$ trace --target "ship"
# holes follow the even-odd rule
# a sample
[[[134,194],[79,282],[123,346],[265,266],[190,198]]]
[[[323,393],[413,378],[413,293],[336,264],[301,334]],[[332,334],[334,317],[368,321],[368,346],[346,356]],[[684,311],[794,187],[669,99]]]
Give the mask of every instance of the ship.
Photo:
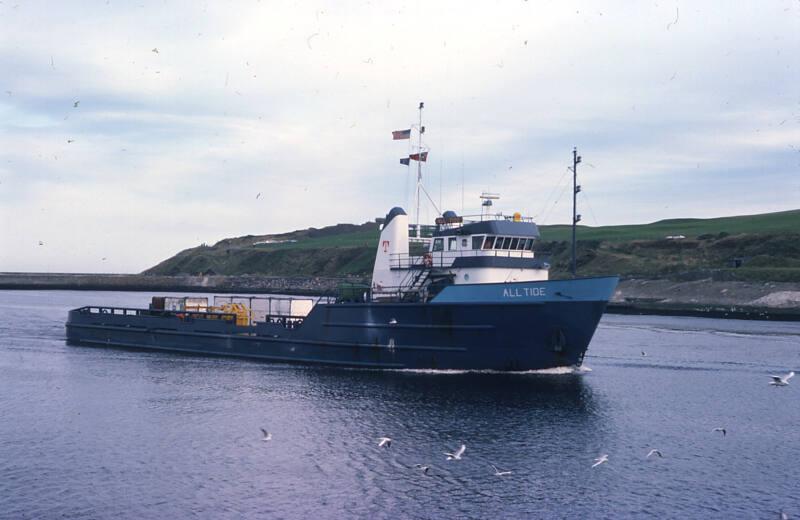
[[[418,159],[416,222],[412,224],[404,208],[394,206],[381,221],[371,283],[342,285],[336,297],[302,298],[271,296],[218,296],[210,303],[207,298],[154,297],[148,308],[86,306],[70,310],[66,324],[67,344],[163,351],[219,356],[230,356],[265,361],[383,369],[413,369],[521,371],[580,366],[607,304],[618,284],[618,276],[549,279],[550,264],[537,253],[540,231],[533,219],[516,212],[509,214],[493,211],[498,194],[481,193],[481,213],[467,217],[450,210],[439,213],[433,226],[423,226],[419,220],[419,200],[424,191]],[[572,270],[575,274],[575,195],[581,188],[573,181]],[[423,158],[421,115],[416,157]],[[573,178],[580,159],[573,149]]]

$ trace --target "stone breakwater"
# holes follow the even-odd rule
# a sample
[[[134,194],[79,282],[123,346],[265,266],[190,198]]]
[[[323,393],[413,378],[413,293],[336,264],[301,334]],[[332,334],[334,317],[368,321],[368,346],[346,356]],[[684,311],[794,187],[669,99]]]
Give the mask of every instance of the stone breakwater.
[[[800,283],[786,283],[720,282],[709,279],[684,282],[665,280],[628,279],[621,281],[607,309],[611,313],[680,315],[722,318],[800,320]],[[203,276],[171,276],[126,274],[0,273],[0,290],[90,290],[166,292],[269,293],[304,295],[335,295],[341,283],[369,283],[361,278],[297,277],[277,277],[250,275],[232,276],[215,275]]]
[[[306,295],[334,295],[339,284],[345,282],[359,282],[359,279],[313,277],[277,277],[242,275],[238,276],[213,275],[209,276],[171,276],[128,274],[83,274],[61,273],[0,273],[0,289],[11,290],[98,290],[121,291],[186,292],[209,292],[276,293]]]
[[[627,279],[620,283],[608,306],[608,312],[632,314],[655,314],[744,319],[785,320],[800,321],[800,283],[772,282],[713,281],[709,279],[686,281],[635,279]]]

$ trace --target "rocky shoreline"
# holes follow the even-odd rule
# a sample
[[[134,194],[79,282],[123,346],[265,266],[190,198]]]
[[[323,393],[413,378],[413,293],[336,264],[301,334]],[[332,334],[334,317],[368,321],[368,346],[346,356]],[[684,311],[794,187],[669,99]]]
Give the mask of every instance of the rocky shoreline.
[[[344,278],[309,277],[274,277],[255,275],[227,276],[220,275],[198,276],[174,276],[127,274],[20,273],[0,273],[0,290],[76,290],[121,291],[192,292],[248,293],[314,295],[334,295],[341,282],[356,281]]]
[[[800,283],[784,282],[768,282],[714,281],[710,279],[687,281],[629,279],[621,281],[608,307],[608,313],[676,315],[722,318],[800,321]],[[341,283],[364,283],[362,278],[306,277],[273,277],[249,275],[235,276],[212,275],[208,276],[168,276],[127,274],[0,273],[0,290],[78,290],[239,293],[264,294],[334,295]]]

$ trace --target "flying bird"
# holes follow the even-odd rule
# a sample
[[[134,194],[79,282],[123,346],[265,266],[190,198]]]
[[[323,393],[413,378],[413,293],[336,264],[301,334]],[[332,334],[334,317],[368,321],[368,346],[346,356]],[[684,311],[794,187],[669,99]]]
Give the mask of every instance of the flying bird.
[[[413,466],[423,472],[423,474],[427,475],[429,470],[430,470],[430,466],[419,464],[415,464],[415,466]]]
[[[38,243],[39,246],[43,246],[44,244],[44,242],[40,240]]]
[[[792,370],[790,373],[784,376],[776,376],[774,375],[770,376],[773,380],[768,384],[775,386],[785,386],[789,385],[788,380],[792,378],[796,373]]]
[[[261,193],[259,192],[256,197],[257,200],[258,198],[259,200]]]
[[[67,142],[69,144],[74,142],[74,140],[72,139],[68,139]]]
[[[150,51],[157,54],[159,53],[159,50],[156,48],[154,48]]]
[[[671,26],[677,24],[679,20],[679,10],[676,6],[676,16],[675,20],[667,24],[666,28],[669,32]]]
[[[462,444],[458,450],[454,453],[449,453],[445,452],[444,454],[447,456],[447,460],[461,460],[463,453],[465,452],[466,448],[465,444]]]
[[[663,457],[663,454],[657,449],[651,449],[647,455],[646,459],[647,458],[649,458],[653,455],[657,455],[660,459],[661,458]]]
[[[81,100],[78,100],[74,102],[73,107],[74,108],[78,108],[80,101]]]
[[[608,456],[609,455],[606,454],[602,455],[598,458],[594,459],[595,461],[596,462],[592,465],[592,469],[593,468],[608,461]]]
[[[726,437],[726,429],[721,427],[717,427],[712,430],[712,432],[716,432],[718,431],[722,433],[724,437],[725,435]]]
[[[263,435],[262,441],[270,441],[272,438],[272,434],[264,429],[262,428],[260,428],[261,431]]]
[[[503,476],[512,474],[512,471],[500,471],[495,465],[491,464],[490,465],[494,470],[495,471],[494,475],[497,476]]]
[[[306,38],[306,42],[309,49],[312,49],[311,42],[311,40],[315,37],[319,35],[319,32],[315,32]]]
[[[382,447],[386,446],[386,448],[390,448],[391,447],[392,439],[387,437],[380,437],[378,446]]]

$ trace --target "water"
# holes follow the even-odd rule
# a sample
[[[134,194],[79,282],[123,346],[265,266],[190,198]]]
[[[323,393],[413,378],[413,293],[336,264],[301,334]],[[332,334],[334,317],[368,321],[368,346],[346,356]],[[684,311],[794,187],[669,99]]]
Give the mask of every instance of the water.
[[[649,517],[778,518],[780,510],[800,518],[800,376],[787,387],[770,387],[768,375],[800,369],[800,324],[661,317],[605,316],[585,360],[591,371],[532,374],[453,373],[355,370],[262,364],[248,361],[65,346],[63,325],[67,309],[88,304],[145,305],[149,293],[0,291],[0,518],[242,518],[462,518]],[[442,452],[455,450],[463,441],[468,446],[463,460],[447,462]],[[377,448],[377,438],[386,434],[395,439],[390,449]],[[664,459],[644,459],[651,447],[661,449]],[[594,458],[608,453],[610,462],[591,469]],[[412,467],[418,463],[433,465],[428,477]],[[262,442],[260,426],[273,432],[273,441]],[[489,463],[514,474],[497,478]],[[710,431],[719,425],[728,429],[727,437]]]

